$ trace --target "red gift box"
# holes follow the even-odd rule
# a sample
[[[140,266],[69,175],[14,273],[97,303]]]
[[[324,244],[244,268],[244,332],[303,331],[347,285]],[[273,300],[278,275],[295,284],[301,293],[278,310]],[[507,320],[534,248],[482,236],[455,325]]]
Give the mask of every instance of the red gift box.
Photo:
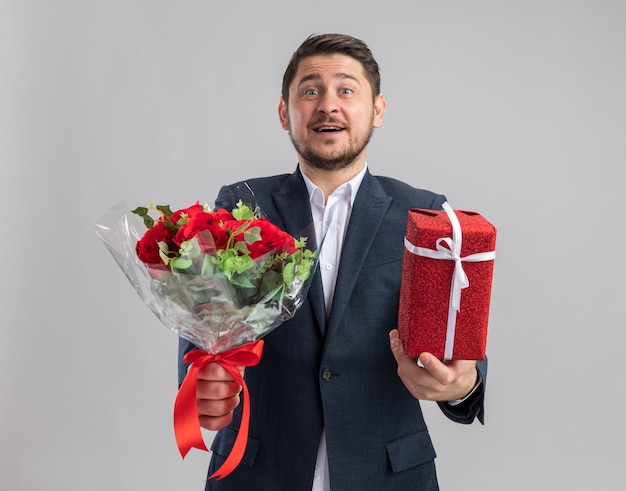
[[[416,358],[423,352],[429,352],[441,359],[463,359],[480,360],[485,358],[493,270],[495,254],[496,228],[478,213],[467,211],[455,211],[445,202],[443,211],[416,209],[410,210],[408,215],[400,299],[398,330],[407,355]]]

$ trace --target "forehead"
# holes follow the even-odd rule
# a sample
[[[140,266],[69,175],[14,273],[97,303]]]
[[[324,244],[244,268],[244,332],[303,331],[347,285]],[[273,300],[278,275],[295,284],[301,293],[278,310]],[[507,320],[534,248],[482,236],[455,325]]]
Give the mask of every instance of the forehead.
[[[303,58],[299,64],[294,79],[293,83],[297,86],[305,81],[315,79],[327,80],[334,79],[351,78],[361,83],[367,82],[362,64],[357,60],[349,56],[341,54],[331,54],[329,55],[318,55]]]

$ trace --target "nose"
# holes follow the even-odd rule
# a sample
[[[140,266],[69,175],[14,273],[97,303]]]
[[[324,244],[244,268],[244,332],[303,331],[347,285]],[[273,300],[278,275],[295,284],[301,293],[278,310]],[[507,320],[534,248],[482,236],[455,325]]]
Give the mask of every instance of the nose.
[[[336,95],[331,92],[326,92],[319,100],[318,111],[325,114],[329,114],[337,112],[339,109],[338,99]]]

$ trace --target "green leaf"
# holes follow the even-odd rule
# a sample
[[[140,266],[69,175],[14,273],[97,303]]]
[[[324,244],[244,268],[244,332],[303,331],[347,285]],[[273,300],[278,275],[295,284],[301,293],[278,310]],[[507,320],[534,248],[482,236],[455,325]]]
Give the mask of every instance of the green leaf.
[[[254,218],[254,212],[248,204],[244,204],[241,199],[237,202],[237,206],[232,212],[233,217],[237,220],[250,220]]]
[[[254,261],[248,256],[239,256],[234,253],[234,251],[227,251],[233,253],[228,255],[224,254],[221,264],[221,268],[224,274],[232,281],[235,279],[235,274],[240,275],[255,266]]]
[[[309,259],[303,259],[299,264],[296,270],[295,274],[297,279],[304,281],[308,279],[313,265],[313,261]]]
[[[146,214],[146,215],[143,216],[143,221],[146,228],[151,229],[154,225],[155,222],[154,222],[153,218]]]
[[[290,285],[293,281],[295,273],[295,266],[293,262],[288,262],[290,263],[285,264],[282,271],[283,281],[288,285]]]
[[[141,217],[147,216],[149,209],[145,207],[137,207],[136,209],[131,211],[132,213],[136,214]]]
[[[216,261],[210,254],[205,254],[202,262],[201,271],[202,276],[210,276],[214,274],[216,269]]]
[[[250,252],[245,242],[241,241],[237,241],[239,242],[235,242],[231,250],[233,253],[238,254],[238,253],[247,256],[249,256]]]
[[[159,211],[165,216],[173,216],[174,214],[175,213],[171,210],[170,205],[157,205],[156,208]]]
[[[201,249],[199,245],[198,241],[195,237],[191,239],[182,243],[181,243],[179,252],[180,256],[187,256],[193,259],[197,258],[201,253]]]
[[[159,255],[163,261],[165,265],[168,265],[171,259],[169,255],[170,254],[169,247],[167,243],[163,241],[158,241],[157,244],[159,248]]]
[[[300,237],[300,239],[296,239],[295,242],[295,247],[298,249],[304,249],[306,246],[307,241],[307,237]]]
[[[244,239],[247,244],[251,244],[257,241],[261,240],[261,228],[257,226],[258,227],[251,227],[246,230],[244,234]]]
[[[232,277],[231,282],[233,285],[245,288],[254,288],[255,285],[251,282],[249,276],[247,275],[237,275],[237,276]]]
[[[171,267],[178,269],[186,269],[190,267],[193,263],[193,261],[189,258],[185,256],[184,256],[173,259],[170,262]]]
[[[236,259],[236,267],[235,271],[239,274],[241,274],[247,271],[255,266],[255,262],[248,256],[238,256]]]
[[[161,252],[162,252],[167,255],[169,255],[169,247],[167,243],[163,241],[158,241],[157,244]]]
[[[277,290],[277,289],[283,282],[283,278],[281,274],[273,270],[271,270],[266,272],[263,278],[259,287],[259,290],[262,296],[265,296]]]
[[[221,261],[220,265],[223,272],[230,281],[237,266],[237,257],[232,250],[224,250],[220,256]]]
[[[233,235],[238,235],[245,232],[248,227],[249,227],[250,223],[251,222],[247,221],[238,226],[236,230],[233,233]]]

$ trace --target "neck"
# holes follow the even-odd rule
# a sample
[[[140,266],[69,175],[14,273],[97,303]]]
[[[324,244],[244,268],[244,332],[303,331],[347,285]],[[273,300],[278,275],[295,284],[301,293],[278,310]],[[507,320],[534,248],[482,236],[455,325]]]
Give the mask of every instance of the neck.
[[[345,168],[333,170],[326,170],[317,168],[312,166],[300,159],[300,169],[309,179],[323,191],[325,199],[337,189],[341,185],[349,181],[362,171],[365,165],[365,161],[355,162]]]

